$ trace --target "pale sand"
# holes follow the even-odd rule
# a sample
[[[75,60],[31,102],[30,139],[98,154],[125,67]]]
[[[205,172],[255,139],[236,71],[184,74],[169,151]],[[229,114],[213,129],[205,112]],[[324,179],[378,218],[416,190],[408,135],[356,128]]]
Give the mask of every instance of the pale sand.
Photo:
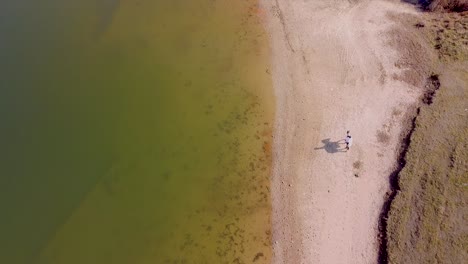
[[[416,101],[420,93],[417,89],[394,78],[404,70],[395,66],[399,53],[388,45],[389,29],[395,26],[386,12],[415,12],[412,7],[399,1],[370,0],[262,0],[262,7],[266,12],[266,23],[272,45],[272,75],[277,102],[276,126],[274,136],[272,189],[273,215],[273,263],[310,263],[315,264],[360,263],[376,263],[378,252],[378,219],[388,187],[389,176],[394,168],[402,120],[406,109]],[[336,151],[334,143],[329,143],[326,148],[316,149],[323,146],[322,140],[329,139],[334,142],[344,138],[348,129],[355,140],[349,152]],[[380,143],[377,136],[379,131],[389,135],[388,141]],[[353,163],[358,161],[362,163],[359,169],[353,168]]]

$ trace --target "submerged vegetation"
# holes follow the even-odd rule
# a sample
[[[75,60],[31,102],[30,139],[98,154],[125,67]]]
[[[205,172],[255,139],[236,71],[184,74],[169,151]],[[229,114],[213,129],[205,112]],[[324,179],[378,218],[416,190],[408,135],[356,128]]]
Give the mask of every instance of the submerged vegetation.
[[[2,134],[0,168],[0,263],[23,264],[65,264],[236,263],[267,262],[271,257],[269,170],[270,172],[273,108],[274,102],[268,70],[268,47],[256,1],[206,0],[140,1],[96,0],[44,1],[24,0],[0,2],[0,58],[1,79],[0,114]]]

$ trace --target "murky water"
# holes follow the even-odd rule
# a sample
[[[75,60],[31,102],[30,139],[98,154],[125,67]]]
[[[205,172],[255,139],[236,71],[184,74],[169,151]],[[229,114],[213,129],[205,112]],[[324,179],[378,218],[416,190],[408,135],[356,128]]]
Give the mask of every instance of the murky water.
[[[273,100],[268,70],[266,37],[258,18],[263,13],[255,1],[205,0],[66,0],[18,0],[0,4],[0,190],[0,263],[86,264],[103,263],[266,263],[270,258],[269,181],[271,133],[273,114]]]

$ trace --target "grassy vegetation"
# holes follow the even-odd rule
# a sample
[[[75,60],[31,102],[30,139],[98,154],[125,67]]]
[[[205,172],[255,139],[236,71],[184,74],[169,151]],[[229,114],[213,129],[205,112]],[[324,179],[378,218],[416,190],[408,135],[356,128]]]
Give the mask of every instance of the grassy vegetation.
[[[439,10],[447,10],[457,12],[468,11],[468,0],[425,0],[420,2],[424,2],[426,8],[432,11]]]
[[[397,195],[391,204],[386,227],[388,262],[397,264],[404,263],[465,263],[468,258],[468,180],[468,88],[467,18],[466,14],[442,14],[428,15],[426,20],[416,24],[432,42],[427,44],[433,46],[439,56],[439,60],[434,68],[440,74],[434,74],[429,77],[426,86],[428,92],[424,95],[410,140],[410,144],[405,157],[405,165],[399,175]]]
[[[439,57],[443,62],[460,61],[464,61],[468,60],[468,11],[463,13],[447,14],[437,14],[426,24],[430,27],[428,32],[431,36],[433,47],[438,51]]]
[[[388,221],[387,230],[389,257],[390,263],[463,263],[463,259],[468,259],[468,236],[466,225],[468,218],[468,113],[465,109],[468,99],[467,78],[447,85],[443,85],[436,95],[433,104],[421,107],[420,114],[417,119],[416,125],[406,157],[406,165],[400,174],[399,179],[400,190],[392,203]],[[447,82],[442,78],[442,83]]]

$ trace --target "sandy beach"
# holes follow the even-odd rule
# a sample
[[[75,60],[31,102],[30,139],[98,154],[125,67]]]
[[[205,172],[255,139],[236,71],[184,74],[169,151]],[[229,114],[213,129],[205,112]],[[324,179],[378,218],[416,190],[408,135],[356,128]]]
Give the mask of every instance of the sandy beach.
[[[406,111],[414,104],[420,94],[420,90],[402,79],[406,70],[399,62],[401,55],[392,43],[392,33],[399,29],[391,17],[400,13],[416,13],[412,6],[393,0],[318,0],[314,1],[262,0],[262,7],[266,12],[266,23],[271,42],[272,63],[272,75],[277,103],[276,124],[274,135],[272,189],[273,215],[273,263],[348,263],[377,263],[379,246],[378,233],[379,218],[386,193],[389,189],[389,177],[395,168],[400,135]],[[354,141],[349,152],[344,151],[344,139],[349,129]]]

